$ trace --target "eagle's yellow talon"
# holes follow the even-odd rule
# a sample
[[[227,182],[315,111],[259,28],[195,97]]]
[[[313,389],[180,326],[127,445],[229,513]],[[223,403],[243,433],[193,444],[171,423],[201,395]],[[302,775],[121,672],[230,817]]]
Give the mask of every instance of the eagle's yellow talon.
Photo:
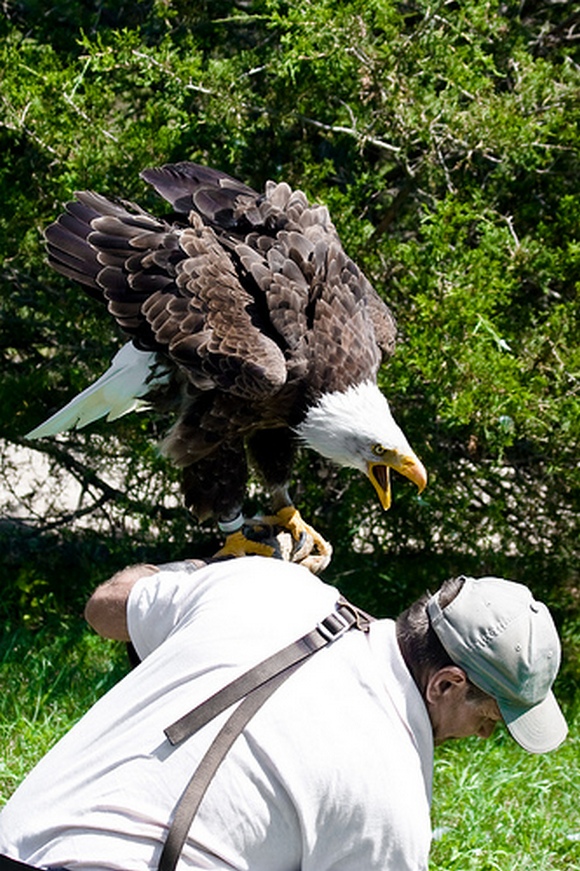
[[[332,554],[332,547],[317,531],[303,520],[298,510],[292,506],[285,506],[272,516],[246,519],[242,528],[228,535],[223,546],[214,556],[219,557],[238,557],[248,555],[259,555],[277,558],[298,563],[316,574],[320,573],[329,564]]]
[[[274,555],[275,551],[273,547],[258,541],[254,541],[245,537],[240,529],[228,535],[224,544],[220,550],[214,555],[218,557],[232,556],[236,557],[248,555],[260,555],[270,557]]]
[[[332,557],[332,547],[314,528],[304,521],[298,510],[293,506],[284,506],[273,516],[263,518],[263,522],[275,526],[282,527],[290,533],[294,541],[298,543],[303,539],[307,540],[293,553],[293,559],[310,569],[313,573],[317,574],[327,567]],[[307,555],[302,559],[302,553]]]

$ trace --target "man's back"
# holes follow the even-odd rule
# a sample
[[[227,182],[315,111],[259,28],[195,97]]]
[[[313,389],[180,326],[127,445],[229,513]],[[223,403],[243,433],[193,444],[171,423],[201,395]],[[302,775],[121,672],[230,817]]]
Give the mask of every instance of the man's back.
[[[37,866],[138,871],[156,867],[173,809],[198,761],[226,715],[222,715],[179,747],[171,748],[162,729],[247,668],[308,631],[331,611],[339,595],[302,568],[257,557],[215,564],[189,575],[168,571],[142,579],[133,587],[128,606],[129,632],[143,663],[100,701],[37,767],[0,816],[0,850]],[[430,834],[429,807],[432,749],[430,722],[418,691],[400,658],[391,621],[376,621],[368,636],[352,631],[316,655],[274,693],[240,736],[220,767],[201,806],[184,849],[183,860],[189,867],[262,871],[358,871],[426,868]]]

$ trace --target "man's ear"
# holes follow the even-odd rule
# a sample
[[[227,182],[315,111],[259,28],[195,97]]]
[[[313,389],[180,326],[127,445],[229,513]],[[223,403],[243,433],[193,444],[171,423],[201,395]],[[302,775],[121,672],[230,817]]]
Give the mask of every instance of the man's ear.
[[[435,704],[445,696],[447,696],[464,691],[467,683],[467,677],[465,672],[458,666],[453,665],[446,666],[432,673],[429,678],[425,690],[425,699],[430,704]]]

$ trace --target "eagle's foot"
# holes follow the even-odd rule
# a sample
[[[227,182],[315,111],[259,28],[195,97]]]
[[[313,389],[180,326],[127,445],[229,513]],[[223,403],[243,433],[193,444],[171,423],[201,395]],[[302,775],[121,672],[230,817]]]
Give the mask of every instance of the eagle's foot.
[[[276,515],[268,517],[260,517],[245,519],[241,528],[229,534],[222,548],[216,553],[214,557],[236,557],[250,555],[263,555],[301,564],[317,575],[329,564],[332,553],[332,547],[320,534],[303,520],[298,510],[291,506],[283,507]]]
[[[243,528],[228,535],[223,546],[215,555],[215,557],[237,557],[249,555],[276,556],[276,550],[272,543],[266,545],[265,541],[246,535],[248,531],[248,525],[246,522]]]
[[[332,546],[311,526],[304,521],[299,512],[294,506],[284,506],[273,516],[263,518],[262,522],[275,528],[280,527],[290,533],[292,541],[292,551],[290,557],[282,557],[301,564],[317,575],[326,568],[330,562],[332,554]]]

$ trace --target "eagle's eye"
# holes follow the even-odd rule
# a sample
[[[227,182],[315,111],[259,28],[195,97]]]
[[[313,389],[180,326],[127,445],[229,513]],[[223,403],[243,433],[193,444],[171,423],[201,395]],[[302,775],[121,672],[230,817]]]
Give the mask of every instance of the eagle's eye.
[[[385,453],[386,449],[380,444],[374,444],[371,449],[373,453],[376,456],[381,456]]]

